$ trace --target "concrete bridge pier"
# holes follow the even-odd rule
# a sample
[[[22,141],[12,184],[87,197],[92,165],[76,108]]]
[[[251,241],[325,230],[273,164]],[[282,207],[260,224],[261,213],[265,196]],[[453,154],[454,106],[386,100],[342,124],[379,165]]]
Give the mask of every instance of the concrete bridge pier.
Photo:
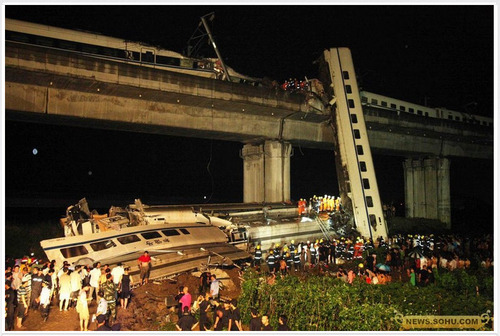
[[[432,158],[418,159],[407,158],[404,163],[405,188],[406,218],[420,218],[437,219],[446,224],[447,228],[451,226],[450,183],[449,168],[450,164],[449,159],[437,157]]]
[[[256,145],[250,144],[245,144],[242,149],[241,156],[243,160],[243,200],[245,203],[254,202],[266,202],[270,203],[275,202],[284,202],[290,200],[290,159],[292,148],[291,143],[279,141],[268,140],[261,144]]]

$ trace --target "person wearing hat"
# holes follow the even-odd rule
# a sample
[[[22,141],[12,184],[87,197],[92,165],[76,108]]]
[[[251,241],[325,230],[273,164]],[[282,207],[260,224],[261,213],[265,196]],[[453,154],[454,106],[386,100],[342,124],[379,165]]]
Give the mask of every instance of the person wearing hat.
[[[268,268],[270,273],[274,273],[275,271],[275,261],[274,252],[271,248],[269,251],[269,254],[267,258],[267,262]]]
[[[254,261],[253,259],[255,269],[258,271],[260,271],[260,265],[262,258],[262,252],[260,244],[258,244],[254,252]]]
[[[51,286],[50,286],[48,281],[43,281],[42,283],[42,287],[40,295],[39,300],[40,309],[42,318],[44,322],[47,321],[49,315],[51,292]]]
[[[117,312],[116,307],[117,288],[116,287],[112,279],[112,276],[109,272],[106,276],[106,281],[102,286],[102,290],[105,298],[107,302],[109,315],[108,316],[109,319],[112,323],[116,317]]]

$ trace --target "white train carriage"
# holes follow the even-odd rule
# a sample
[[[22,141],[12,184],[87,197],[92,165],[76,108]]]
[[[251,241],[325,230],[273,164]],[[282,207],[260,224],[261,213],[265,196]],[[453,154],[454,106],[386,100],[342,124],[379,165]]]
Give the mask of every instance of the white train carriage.
[[[379,108],[401,112],[413,114],[421,116],[429,117],[438,118],[436,110],[432,108],[421,105],[415,104],[401,100],[366,91],[360,91],[361,100],[363,105],[372,106]]]
[[[394,111],[397,113],[406,113],[426,117],[450,120],[454,121],[489,127],[493,127],[493,120],[492,118],[455,111],[444,108],[437,108],[420,105],[370,92],[366,91],[360,91],[361,101],[364,106],[372,106],[383,109]]]
[[[122,62],[161,69],[214,79],[219,77],[220,72],[216,60],[211,58],[200,59],[187,57],[179,53],[143,43],[125,40],[89,32],[61,28],[5,18],[5,37],[6,41],[26,44],[78,53],[94,57],[110,59]],[[228,66],[227,68],[233,82],[243,82],[255,85],[260,84],[260,79],[247,76],[238,73]]]

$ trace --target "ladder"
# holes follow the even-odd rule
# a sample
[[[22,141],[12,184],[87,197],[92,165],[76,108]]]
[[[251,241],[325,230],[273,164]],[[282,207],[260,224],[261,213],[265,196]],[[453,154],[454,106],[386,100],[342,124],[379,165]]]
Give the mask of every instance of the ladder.
[[[334,145],[336,151],[340,157],[341,172],[337,171],[339,178],[339,187],[341,191],[342,202],[353,215],[356,228],[363,237],[374,239],[381,236],[387,239],[387,226],[383,214],[373,162],[355,73],[351,53],[348,48],[333,48],[324,51],[323,57],[326,64],[325,68],[329,73],[325,78],[330,81],[331,88],[329,92],[331,97],[332,115],[334,131],[337,135]]]
[[[316,218],[316,221],[326,240],[329,240],[330,238],[328,234],[329,230],[327,223],[324,222],[318,215]]]

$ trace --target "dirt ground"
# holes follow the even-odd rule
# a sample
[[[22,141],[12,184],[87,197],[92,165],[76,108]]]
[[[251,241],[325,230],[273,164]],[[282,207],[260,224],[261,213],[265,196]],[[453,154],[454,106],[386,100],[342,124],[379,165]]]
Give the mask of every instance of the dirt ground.
[[[170,314],[166,307],[165,298],[170,295],[176,295],[180,286],[188,286],[194,302],[197,298],[199,283],[199,277],[189,273],[183,273],[169,280],[154,281],[134,289],[132,298],[127,309],[117,307],[117,323],[121,323],[121,331],[157,331],[166,324],[166,315],[172,316],[171,321],[176,323],[177,319],[176,314]],[[79,324],[79,317],[74,307],[66,311],[58,311],[57,300],[53,300],[48,320],[44,322],[39,311],[30,310],[23,323],[25,329],[15,329],[15,331],[80,331]],[[218,278],[223,282],[223,287],[220,292],[221,297],[236,298],[240,295],[241,289],[238,268],[223,269]],[[90,315],[94,314],[97,308],[96,302],[92,301],[89,307]],[[96,324],[89,321],[89,331],[96,330]]]

